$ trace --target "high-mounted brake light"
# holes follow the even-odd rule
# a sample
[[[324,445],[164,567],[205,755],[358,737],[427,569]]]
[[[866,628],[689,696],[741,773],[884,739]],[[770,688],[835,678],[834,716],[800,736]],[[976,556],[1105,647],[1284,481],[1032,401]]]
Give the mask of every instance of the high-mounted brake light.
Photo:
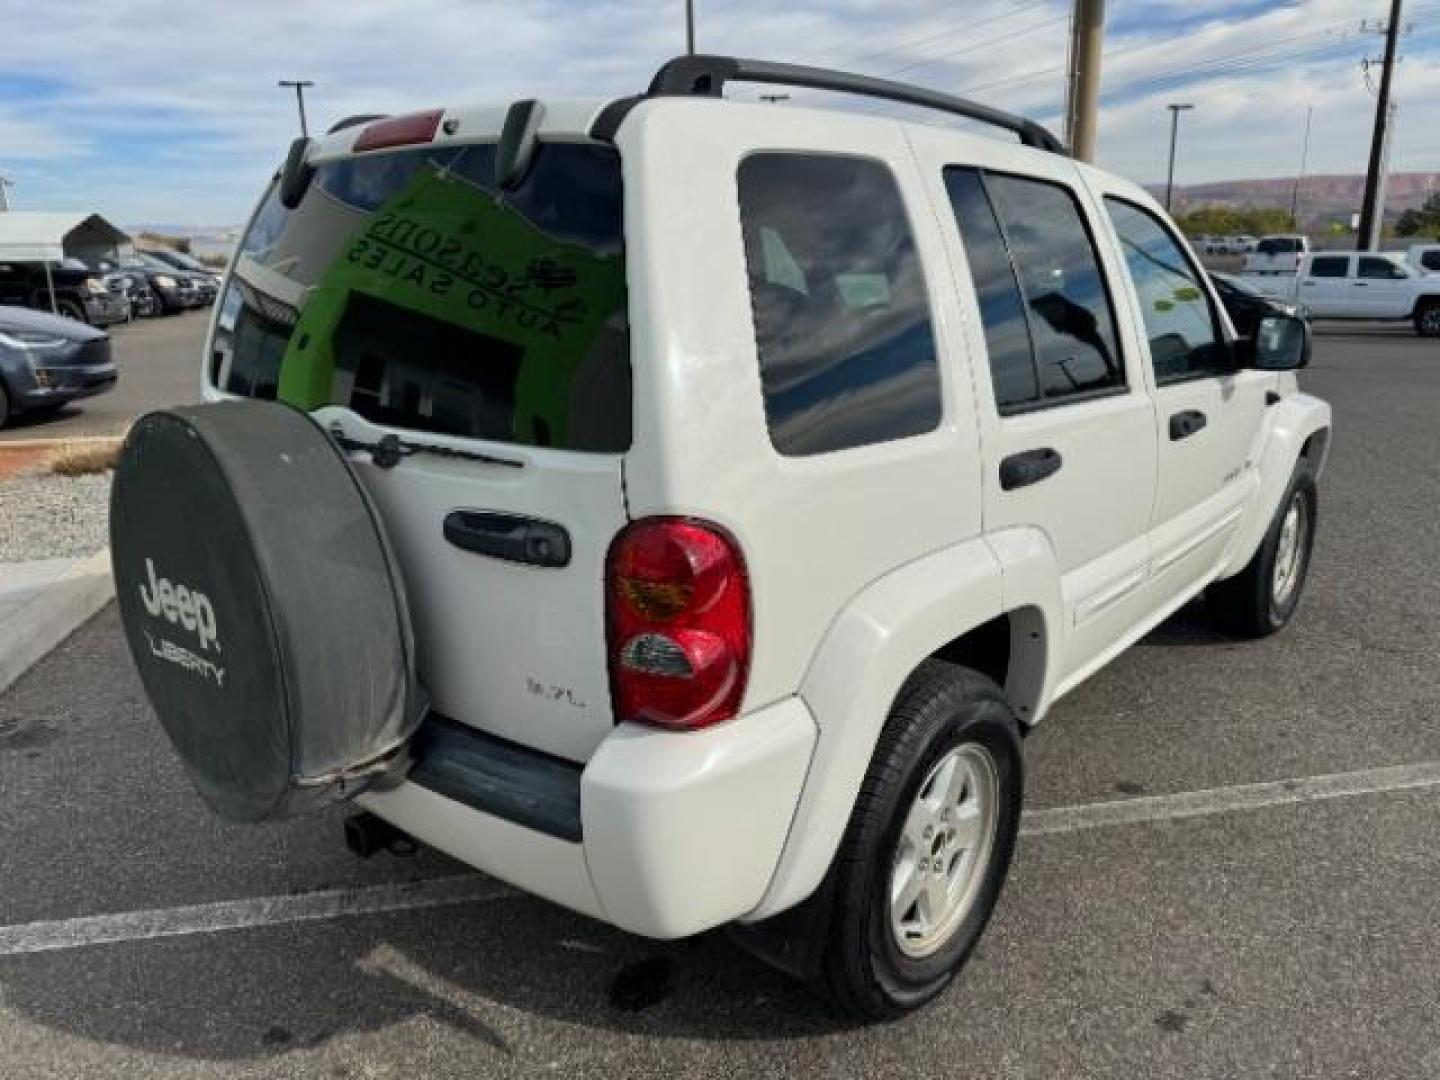
[[[683,518],[647,518],[631,525],[613,542],[607,569],[610,667],[617,714],[620,721],[639,721],[670,728],[698,728],[735,717],[743,698],[752,647],[749,586],[742,557],[732,538],[708,522]]]
[[[356,152],[406,145],[432,142],[443,114],[442,108],[425,111],[382,119],[369,124],[361,131],[352,148]]]

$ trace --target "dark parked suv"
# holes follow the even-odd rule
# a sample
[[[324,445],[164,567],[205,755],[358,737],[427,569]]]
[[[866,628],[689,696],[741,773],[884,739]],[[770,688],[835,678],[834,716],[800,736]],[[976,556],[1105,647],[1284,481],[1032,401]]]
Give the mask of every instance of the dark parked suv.
[[[0,305],[14,305],[48,311],[52,310],[52,287],[54,313],[99,327],[129,319],[129,305],[124,296],[109,290],[102,276],[77,259],[66,260],[50,263],[48,273],[44,262],[0,261]]]
[[[164,262],[179,273],[188,276],[195,284],[199,301],[207,305],[214,301],[218,292],[220,281],[219,275],[212,269],[191,256],[181,252],[165,249],[146,249],[140,253],[149,259]]]
[[[110,336],[81,322],[25,308],[0,306],[0,428],[19,413],[53,411],[72,401],[109,391],[117,382],[117,370],[111,354]]]

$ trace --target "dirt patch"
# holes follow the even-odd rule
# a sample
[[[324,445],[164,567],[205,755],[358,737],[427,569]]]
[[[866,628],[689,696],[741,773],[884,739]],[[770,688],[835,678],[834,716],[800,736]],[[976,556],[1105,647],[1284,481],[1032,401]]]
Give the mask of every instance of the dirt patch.
[[[43,468],[50,452],[50,448],[31,446],[9,447],[0,444],[0,482],[23,472],[37,471]]]
[[[114,468],[118,457],[121,439],[96,438],[92,439],[52,440],[19,443],[12,445],[0,443],[0,481],[23,475],[34,475],[52,472],[64,476],[78,476],[104,472]]]

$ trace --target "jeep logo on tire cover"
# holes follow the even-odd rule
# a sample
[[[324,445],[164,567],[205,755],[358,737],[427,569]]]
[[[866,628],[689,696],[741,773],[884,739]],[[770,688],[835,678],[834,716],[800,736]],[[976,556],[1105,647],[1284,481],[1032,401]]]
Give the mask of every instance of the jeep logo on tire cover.
[[[146,558],[146,565],[149,589],[143,581],[138,587],[142,602],[150,616],[161,617],[197,635],[200,647],[206,651],[221,652],[214,609],[206,593],[173,582],[165,577],[158,577],[152,559]]]

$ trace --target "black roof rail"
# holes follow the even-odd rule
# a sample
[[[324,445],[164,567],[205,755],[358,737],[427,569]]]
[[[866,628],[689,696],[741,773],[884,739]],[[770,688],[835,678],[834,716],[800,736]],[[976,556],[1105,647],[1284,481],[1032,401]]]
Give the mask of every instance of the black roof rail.
[[[959,97],[903,83],[822,68],[758,60],[708,55],[685,55],[668,61],[657,71],[645,95],[617,100],[601,112],[592,128],[592,137],[610,142],[628,110],[645,98],[672,96],[720,96],[727,82],[765,83],[847,93],[904,103],[945,112],[1012,131],[1024,145],[1060,154],[1068,154],[1064,145],[1046,128],[1032,120]]]

